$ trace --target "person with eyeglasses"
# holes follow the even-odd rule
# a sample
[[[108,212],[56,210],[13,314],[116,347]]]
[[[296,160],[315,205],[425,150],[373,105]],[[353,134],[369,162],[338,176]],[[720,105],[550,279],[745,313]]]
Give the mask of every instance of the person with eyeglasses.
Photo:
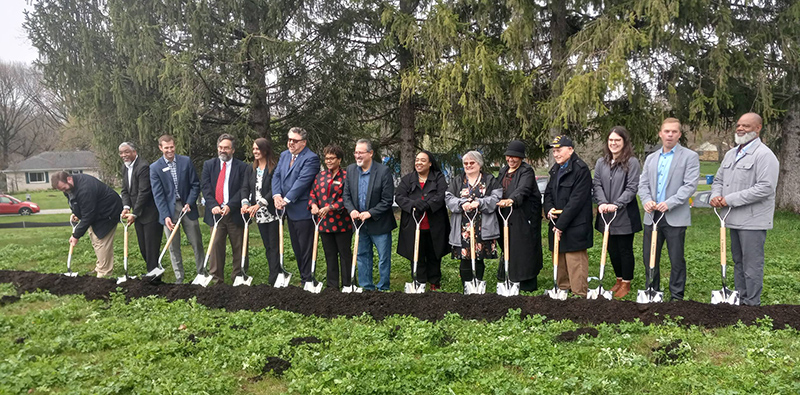
[[[358,283],[365,290],[389,291],[390,285],[392,230],[397,227],[392,209],[394,186],[391,171],[387,166],[373,160],[373,150],[371,142],[366,139],[359,139],[356,144],[354,155],[356,163],[348,166],[347,171],[348,175],[344,191],[344,203],[351,219],[363,221],[364,225],[360,232],[357,255],[358,275]],[[379,259],[379,280],[377,287],[373,282],[373,244],[378,253]]]
[[[477,151],[469,151],[461,157],[464,168],[464,174],[458,177],[453,178],[445,194],[446,207],[454,214],[450,216],[451,228],[449,237],[454,259],[460,260],[460,274],[462,284],[473,280],[471,259],[470,222],[466,215],[473,215],[474,211],[478,211],[474,221],[476,260],[476,277],[482,282],[485,269],[484,259],[494,259],[498,257],[496,242],[500,235],[499,221],[495,213],[503,192],[502,186],[492,174],[483,171],[484,160],[482,154]]]
[[[309,195],[315,178],[320,168],[320,161],[318,156],[307,147],[307,131],[299,127],[292,127],[288,133],[287,150],[282,152],[272,179],[272,190],[275,207],[279,210],[285,209],[291,242],[301,276],[301,286],[308,281],[312,281],[311,266],[312,249],[314,233],[314,226],[308,207]]]
[[[324,147],[323,154],[326,169],[321,171],[317,176],[310,193],[309,206],[312,215],[317,215],[319,219],[319,230],[327,265],[326,287],[339,291],[340,283],[339,279],[341,274],[341,286],[346,287],[351,286],[350,269],[352,258],[351,242],[353,231],[352,222],[345,207],[343,197],[347,173],[340,165],[345,153],[337,144]]]

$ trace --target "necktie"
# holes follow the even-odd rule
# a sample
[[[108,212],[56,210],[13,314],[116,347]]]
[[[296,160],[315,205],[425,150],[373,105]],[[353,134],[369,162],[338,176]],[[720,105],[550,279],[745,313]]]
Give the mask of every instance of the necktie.
[[[297,157],[297,155],[292,155],[292,158],[290,162],[290,167],[292,167]]]
[[[223,162],[222,167],[219,173],[217,183],[216,182],[215,198],[218,204],[221,205],[224,203],[224,186],[226,171],[226,162]]]

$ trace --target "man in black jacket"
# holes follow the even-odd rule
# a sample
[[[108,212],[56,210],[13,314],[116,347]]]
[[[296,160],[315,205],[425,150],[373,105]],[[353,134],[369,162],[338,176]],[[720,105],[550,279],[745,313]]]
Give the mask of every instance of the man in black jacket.
[[[550,143],[556,163],[549,171],[549,181],[544,197],[544,208],[548,218],[555,221],[555,226],[549,225],[549,249],[553,249],[553,236],[559,237],[560,243],[558,259],[558,273],[557,280],[559,289],[571,289],[572,293],[583,297],[587,296],[588,256],[587,249],[593,246],[592,221],[592,179],[590,170],[586,163],[574,153],[573,142],[567,136],[558,136]],[[553,214],[553,210],[563,210],[560,215]]]
[[[73,220],[81,220],[69,240],[70,245],[76,246],[80,238],[88,231],[97,257],[96,268],[89,274],[95,274],[99,277],[109,276],[113,269],[113,242],[116,228],[122,208],[122,202],[120,196],[111,188],[97,179],[89,175],[79,174],[72,175],[62,171],[51,176],[51,185],[64,193],[68,200],[72,213]]]
[[[135,145],[130,142],[123,142],[119,147],[119,153],[124,165],[122,169],[123,179],[121,196],[123,204],[122,216],[127,219],[128,224],[134,224],[140,252],[146,264],[147,271],[157,268],[161,238],[161,226],[158,220],[158,211],[154,201],[151,189],[149,163],[139,157]]]
[[[373,150],[370,140],[361,139],[357,141],[354,155],[357,163],[347,166],[347,178],[343,194],[345,208],[350,214],[351,219],[364,221],[364,227],[360,232],[358,251],[358,281],[361,287],[366,290],[375,290],[377,286],[373,285],[373,243],[379,255],[379,271],[380,279],[376,289],[383,291],[388,291],[390,286],[392,231],[397,226],[392,209],[394,190],[392,175],[388,167],[380,163],[373,161]]]

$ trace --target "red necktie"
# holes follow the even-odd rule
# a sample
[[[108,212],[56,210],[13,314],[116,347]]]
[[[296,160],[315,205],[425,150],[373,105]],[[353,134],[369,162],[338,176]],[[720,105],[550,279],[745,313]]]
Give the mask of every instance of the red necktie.
[[[218,204],[222,205],[224,201],[224,186],[226,171],[226,162],[223,162],[221,170],[219,173],[216,185],[215,198]]]

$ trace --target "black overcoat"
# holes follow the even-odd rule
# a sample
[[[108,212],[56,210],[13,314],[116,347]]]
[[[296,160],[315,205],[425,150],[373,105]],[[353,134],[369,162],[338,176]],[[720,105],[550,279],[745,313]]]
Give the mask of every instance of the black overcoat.
[[[548,213],[552,208],[564,210],[558,217],[554,225],[563,232],[560,241],[559,252],[574,252],[588,249],[593,246],[592,213],[592,182],[591,171],[585,162],[573,153],[569,160],[566,168],[560,178],[557,176],[560,166],[557,162],[549,171],[550,176],[544,199],[544,214]],[[548,232],[549,250],[553,250],[553,226],[549,223]]]
[[[71,195],[66,193],[72,213],[80,219],[80,223],[71,236],[78,238],[82,237],[91,226],[97,238],[102,239],[110,232],[115,230],[120,221],[120,215],[123,207],[121,198],[113,189],[96,178],[85,174],[73,174],[72,177],[74,185]]]
[[[509,218],[509,248],[510,252],[509,265],[509,272],[511,281],[518,282],[536,278],[543,266],[541,235],[541,226],[542,214],[541,194],[538,189],[533,168],[528,164],[523,162],[515,172],[507,190],[504,190],[502,199],[513,199],[513,210]],[[509,208],[498,208],[498,221],[503,227],[503,220],[500,213],[507,215]],[[504,166],[500,171],[498,178],[501,184],[508,170],[508,166]],[[503,278],[504,262],[501,256],[499,268],[499,278]],[[501,242],[503,237],[501,232]]]
[[[451,248],[448,242],[448,237],[450,230],[450,226],[445,205],[445,193],[447,189],[447,183],[444,176],[441,172],[431,171],[423,189],[419,186],[418,173],[415,171],[403,176],[395,192],[395,201],[402,211],[401,216],[397,250],[398,254],[413,261],[414,239],[416,224],[411,215],[414,201],[419,200],[424,196],[424,200],[431,208],[426,211],[434,250],[437,258],[441,258],[451,252]],[[418,218],[421,214],[417,212]]]

